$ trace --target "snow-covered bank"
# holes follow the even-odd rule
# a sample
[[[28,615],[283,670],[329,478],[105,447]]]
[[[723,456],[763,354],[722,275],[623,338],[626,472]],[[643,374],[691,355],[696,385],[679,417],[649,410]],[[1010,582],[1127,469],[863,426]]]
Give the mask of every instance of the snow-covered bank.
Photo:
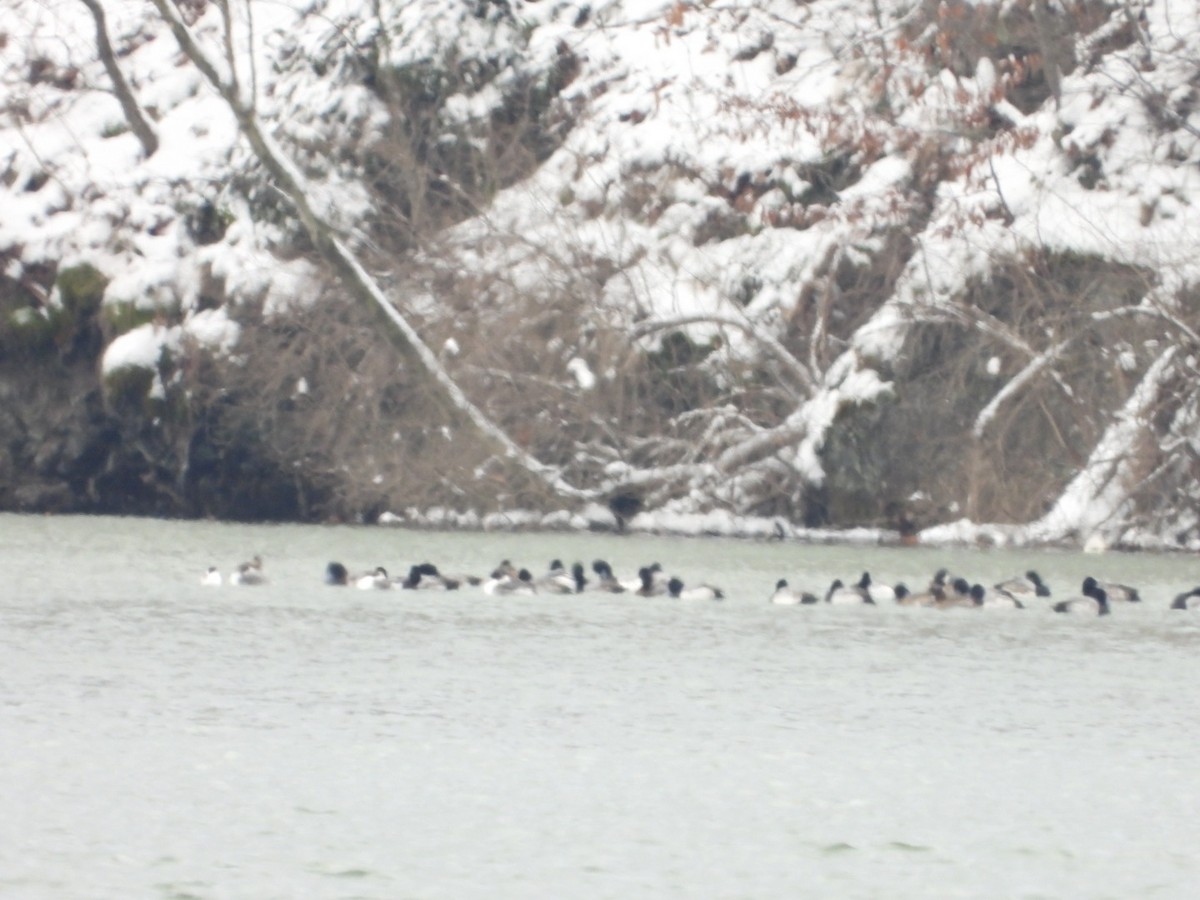
[[[183,4],[185,22],[239,113],[237,117],[149,4],[103,3],[119,65],[158,139],[153,153],[134,135],[77,0],[17,0],[0,10],[0,90],[10,116],[0,124],[0,337],[8,367],[0,377],[22,405],[0,423],[15,439],[0,455],[0,482],[58,484],[53,503],[206,513],[205,491],[235,496],[252,477],[273,483],[236,514],[375,517],[384,508],[476,509],[480,524],[513,507],[572,522],[587,512],[555,513],[565,496],[635,502],[631,528],[751,534],[865,526],[869,534],[908,520],[925,540],[1192,546],[1200,539],[1200,305],[1200,13],[1193,2],[1079,3],[768,0],[732,5],[646,0],[481,4],[456,0],[322,0],[299,9],[276,3]],[[444,350],[389,358],[384,325],[345,313],[347,272],[362,273],[415,345]],[[413,373],[422,366],[501,438],[499,453],[439,407]],[[331,264],[314,251],[313,216],[357,259]],[[27,384],[62,379],[61,360],[72,370],[67,397],[41,398]],[[87,423],[56,424],[54,408],[91,396]],[[243,140],[249,110],[263,129],[256,146]],[[0,506],[40,508],[0,487]],[[283,189],[278,172],[292,173],[304,196]]]
[[[560,510],[547,513],[530,510],[513,510],[483,514],[472,511],[458,512],[441,508],[382,513],[374,523],[382,527],[446,530],[513,532],[615,532],[683,537],[717,537],[828,545],[870,545],[954,548],[1009,549],[1065,549],[1096,553],[1129,551],[1200,553],[1200,540],[1168,541],[1160,536],[1135,529],[1126,530],[1111,542],[1096,531],[1084,536],[1075,533],[1051,539],[1036,528],[1015,525],[977,524],[964,519],[939,525],[906,535],[886,528],[807,528],[776,518],[740,516],[726,511],[701,514],[649,512],[635,515],[619,528],[615,516],[605,507],[592,505],[579,512]]]

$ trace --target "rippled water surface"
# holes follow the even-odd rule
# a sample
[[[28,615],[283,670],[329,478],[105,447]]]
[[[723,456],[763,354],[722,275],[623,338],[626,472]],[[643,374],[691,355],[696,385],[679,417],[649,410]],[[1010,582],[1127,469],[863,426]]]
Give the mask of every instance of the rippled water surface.
[[[257,527],[139,520],[0,516],[0,799],[0,897],[60,898],[973,897],[1194,897],[1200,889],[1200,774],[1198,770],[1200,614],[1168,611],[1173,594],[1200,583],[1200,560],[1182,557],[906,550],[633,536],[442,534],[348,527]],[[691,604],[610,596],[493,598],[478,592],[364,592],[320,583],[327,560],[400,572],[427,558],[449,571],[485,571],[506,557],[540,571],[549,560],[609,559],[620,574],[656,560],[688,582],[715,581],[730,595],[724,603]],[[772,606],[765,602],[777,577],[819,592],[833,577],[922,584],[943,564],[986,583],[1034,566],[1062,598],[1088,573],[1138,584],[1146,600],[1104,618],[1055,616],[1045,602],[1024,612]],[[197,578],[209,563],[225,568],[259,552],[272,581],[260,588],[202,588]]]

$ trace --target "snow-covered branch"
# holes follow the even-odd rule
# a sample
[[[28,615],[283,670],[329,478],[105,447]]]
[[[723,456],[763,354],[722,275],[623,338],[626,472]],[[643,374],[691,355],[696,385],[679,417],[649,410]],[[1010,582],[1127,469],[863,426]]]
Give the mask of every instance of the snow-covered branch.
[[[971,432],[976,439],[980,439],[988,425],[993,419],[1005,401],[1019,392],[1039,374],[1056,360],[1074,342],[1069,339],[1057,343],[1035,357],[1015,376],[1006,383],[992,398],[977,415]]]
[[[1181,335],[1185,336],[1194,347],[1200,347],[1200,335],[1178,316],[1169,312],[1160,305],[1144,303],[1140,305],[1121,307],[1116,309],[1098,311],[1091,314],[1091,319],[1096,322],[1102,322],[1125,317],[1137,317],[1141,316],[1161,319],[1177,330]]]

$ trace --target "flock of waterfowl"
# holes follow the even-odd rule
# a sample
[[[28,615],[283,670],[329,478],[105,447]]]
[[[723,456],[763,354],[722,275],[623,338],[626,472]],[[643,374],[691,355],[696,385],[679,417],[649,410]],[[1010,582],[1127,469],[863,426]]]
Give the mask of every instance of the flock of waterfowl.
[[[679,577],[668,577],[658,562],[641,568],[636,579],[622,580],[617,578],[608,562],[599,559],[592,564],[593,578],[587,577],[582,563],[575,563],[569,571],[560,560],[554,560],[544,574],[535,577],[528,568],[518,568],[506,559],[486,577],[473,575],[446,575],[430,562],[413,565],[404,577],[392,577],[383,566],[355,574],[337,560],[327,564],[324,583],[334,586],[348,586],[366,590],[456,590],[464,586],[477,587],[489,595],[574,594],[590,591],[617,593],[628,592],[641,597],[666,596],[682,600],[722,600],[725,594],[718,588],[706,584],[686,586]],[[228,584],[250,586],[268,583],[261,557],[256,555],[252,560],[240,564],[229,576]],[[211,565],[201,579],[202,585],[219,586],[226,582],[217,567]]]
[[[556,558],[544,573],[536,576],[527,568],[518,568],[506,559],[487,576],[445,574],[430,562],[413,565],[404,577],[394,577],[382,566],[356,574],[339,562],[329,562],[324,573],[325,584],[369,590],[455,590],[465,586],[478,588],[488,595],[578,594],[588,592],[628,593],[640,597],[666,597],[686,601],[725,599],[723,590],[710,584],[687,585],[678,577],[668,576],[658,562],[639,568],[636,578],[618,579],[607,560],[594,560],[589,578],[582,563],[576,562],[568,569]],[[1040,598],[1051,598],[1051,590],[1035,570],[988,586],[953,575],[941,568],[924,588],[915,592],[902,583],[891,586],[874,583],[869,572],[863,572],[858,581],[849,585],[837,578],[822,595],[793,588],[786,579],[779,579],[768,601],[778,605],[875,605],[889,603],[910,607],[1020,610]],[[1088,576],[1083,580],[1079,594],[1050,604],[1053,612],[1107,615],[1115,604],[1141,602],[1137,588]],[[260,585],[268,582],[260,555],[239,565],[227,578],[230,585]],[[1175,596],[1171,609],[1200,609],[1200,586]],[[200,582],[217,587],[225,581],[217,567],[210,567]]]
[[[964,578],[951,576],[947,569],[937,571],[924,591],[913,592],[904,585],[886,586],[873,583],[869,572],[864,572],[858,582],[849,586],[836,579],[824,595],[823,602],[834,604],[868,604],[891,603],[912,607],[1021,610],[1038,598],[1051,598],[1051,590],[1035,570],[989,586],[969,582]],[[1102,582],[1091,575],[1083,579],[1079,594],[1050,604],[1050,609],[1057,613],[1110,614],[1113,604],[1141,602],[1139,591],[1131,586],[1113,582]],[[777,582],[771,602],[790,605],[821,603],[822,599],[811,593],[793,590],[784,578]],[[1200,586],[1175,596],[1171,609],[1200,609]]]
[[[325,580],[327,584],[350,585],[366,589],[383,588],[454,590],[464,585],[478,587],[487,595],[577,594],[592,591],[633,594],[640,597],[667,596],[682,600],[722,600],[725,594],[719,589],[707,584],[686,586],[679,577],[668,577],[658,562],[642,567],[636,579],[620,580],[606,560],[596,560],[592,565],[593,579],[586,576],[583,563],[575,562],[569,570],[556,558],[544,574],[535,577],[528,568],[518,568],[506,559],[486,578],[470,575],[446,576],[430,563],[414,565],[404,578],[389,579],[386,570],[381,567],[358,576],[350,576],[341,563],[332,562],[327,566]]]

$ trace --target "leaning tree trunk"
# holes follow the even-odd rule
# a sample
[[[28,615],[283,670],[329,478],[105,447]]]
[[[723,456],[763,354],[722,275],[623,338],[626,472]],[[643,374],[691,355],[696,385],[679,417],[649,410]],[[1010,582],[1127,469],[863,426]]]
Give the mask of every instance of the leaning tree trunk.
[[[1033,543],[1061,540],[1072,535],[1084,540],[1120,520],[1142,480],[1146,468],[1139,452],[1147,440],[1153,438],[1153,414],[1163,399],[1163,392],[1171,382],[1175,367],[1176,347],[1167,349],[1148,369],[1122,409],[1116,414],[1085,464],[1044,517],[1027,528],[1027,539]]]
[[[251,98],[243,97],[232,69],[234,62],[230,53],[231,76],[223,79],[215,63],[200,46],[170,0],[153,0],[186,56],[197,67],[230,108],[259,162],[273,179],[277,188],[290,200],[315,247],[354,298],[374,309],[381,317],[387,333],[401,354],[425,373],[432,387],[444,397],[483,437],[560,496],[576,500],[595,498],[597,492],[579,488],[567,482],[558,470],[541,462],[522,448],[505,431],[465,395],[409,321],[394,306],[325,217],[312,204],[306,179],[282,148],[263,129]]]

